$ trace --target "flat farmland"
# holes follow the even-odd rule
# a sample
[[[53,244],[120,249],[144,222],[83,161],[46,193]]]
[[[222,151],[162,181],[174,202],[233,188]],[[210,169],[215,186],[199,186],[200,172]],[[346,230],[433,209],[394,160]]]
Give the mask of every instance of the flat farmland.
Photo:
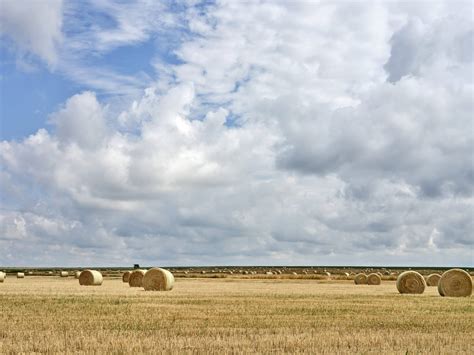
[[[169,292],[147,292],[140,288],[131,288],[117,279],[106,278],[102,286],[96,287],[79,286],[78,281],[71,277],[67,278],[34,276],[19,280],[10,276],[0,286],[0,353],[64,352],[75,353],[154,353],[158,352],[187,353],[195,352],[202,353],[256,352],[261,353],[394,353],[398,354],[423,353],[461,354],[474,352],[472,326],[474,322],[472,298],[444,298],[439,296],[435,287],[430,287],[421,295],[399,295],[393,281],[383,281],[381,286],[355,285],[349,280],[315,280],[212,278],[177,278],[174,289]]]

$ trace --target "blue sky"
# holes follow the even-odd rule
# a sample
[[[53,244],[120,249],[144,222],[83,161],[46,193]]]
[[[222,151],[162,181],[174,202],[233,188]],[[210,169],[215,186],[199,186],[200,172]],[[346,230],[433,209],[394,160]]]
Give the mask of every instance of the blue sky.
[[[98,2],[96,7],[89,3],[57,2],[63,8],[61,33],[63,42],[68,41],[74,42],[57,49],[58,55],[66,58],[75,57],[67,62],[54,64],[53,68],[39,56],[20,47],[8,34],[8,28],[3,34],[1,47],[2,99],[9,104],[2,105],[2,121],[1,138],[6,140],[18,139],[34,133],[40,128],[48,125],[48,115],[57,109],[69,96],[85,90],[97,90],[97,96],[106,98],[117,93],[94,83],[92,79],[83,79],[75,71],[82,73],[92,72],[100,78],[101,69],[111,76],[140,78],[140,82],[133,83],[133,87],[126,87],[122,89],[128,92],[145,88],[154,78],[159,76],[152,64],[154,60],[159,60],[167,64],[176,64],[180,62],[172,50],[177,46],[185,30],[179,29],[172,33],[165,28],[155,28],[156,32],[144,33],[142,38],[136,40],[100,45],[96,37],[102,32],[115,30],[119,20],[112,14],[107,13],[106,7],[120,5],[104,2]],[[170,6],[170,11],[180,12],[182,6]],[[76,50],[78,46],[85,46],[82,50]],[[25,3],[24,8],[29,8]]]
[[[399,2],[308,2],[162,1],[3,1],[0,6],[1,37],[0,236],[0,266],[29,265],[35,266],[152,264],[159,265],[308,265],[412,265],[473,266],[474,223],[472,153],[474,149],[473,124],[472,2]]]
[[[51,72],[45,68],[40,66],[32,72],[18,71],[15,54],[10,52],[3,47],[1,48],[1,70],[2,74],[1,83],[1,139],[3,140],[20,139],[36,132],[39,128],[44,127],[47,123],[48,114],[55,110],[66,99],[81,89],[81,86],[57,74]]]

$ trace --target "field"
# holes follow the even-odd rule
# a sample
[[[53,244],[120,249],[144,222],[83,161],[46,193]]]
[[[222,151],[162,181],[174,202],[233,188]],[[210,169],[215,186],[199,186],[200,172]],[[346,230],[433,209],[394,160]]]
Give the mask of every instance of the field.
[[[129,287],[116,278],[106,278],[101,287],[81,287],[74,278],[32,276],[20,279],[9,276],[4,284],[0,284],[0,353],[41,352],[155,353],[159,351],[177,353],[227,353],[231,352],[288,353],[300,352],[313,353],[395,353],[399,354],[426,353],[461,354],[474,352],[472,326],[474,322],[472,298],[444,298],[439,296],[435,287],[430,287],[421,295],[399,295],[394,282],[385,280],[380,286],[355,285],[349,280],[206,278],[177,278],[173,292],[146,292],[142,289]]]

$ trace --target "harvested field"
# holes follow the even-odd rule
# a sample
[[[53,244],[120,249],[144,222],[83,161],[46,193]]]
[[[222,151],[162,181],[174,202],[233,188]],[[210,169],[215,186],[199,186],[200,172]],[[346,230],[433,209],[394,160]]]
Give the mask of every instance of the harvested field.
[[[81,287],[74,278],[31,277],[24,279],[10,278],[0,285],[0,353],[35,352],[49,352],[150,353],[158,351],[178,353],[187,352],[268,352],[353,353],[471,353],[474,347],[471,330],[474,319],[472,298],[447,298],[439,296],[436,288],[429,288],[421,295],[400,295],[393,281],[383,282],[381,286],[355,285],[352,280],[330,281],[290,279],[249,279],[177,278],[173,291],[162,293],[147,292],[140,288],[131,288],[120,279],[106,278],[101,287]]]

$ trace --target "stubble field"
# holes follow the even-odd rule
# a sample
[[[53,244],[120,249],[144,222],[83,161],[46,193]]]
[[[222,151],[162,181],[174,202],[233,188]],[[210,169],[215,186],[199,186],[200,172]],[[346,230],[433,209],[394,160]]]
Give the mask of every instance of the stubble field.
[[[472,326],[474,319],[472,298],[444,298],[439,296],[435,287],[430,287],[421,295],[399,295],[393,281],[384,281],[381,286],[355,285],[350,281],[336,281],[273,279],[229,279],[207,278],[177,279],[172,292],[146,292],[140,288],[131,288],[117,279],[105,279],[101,287],[81,287],[74,278],[40,277],[8,278],[0,287],[0,353],[62,352],[75,353],[153,353],[160,352],[183,353],[224,353],[235,352],[282,353],[297,352],[334,354],[339,353],[428,353],[457,354],[474,352]]]

